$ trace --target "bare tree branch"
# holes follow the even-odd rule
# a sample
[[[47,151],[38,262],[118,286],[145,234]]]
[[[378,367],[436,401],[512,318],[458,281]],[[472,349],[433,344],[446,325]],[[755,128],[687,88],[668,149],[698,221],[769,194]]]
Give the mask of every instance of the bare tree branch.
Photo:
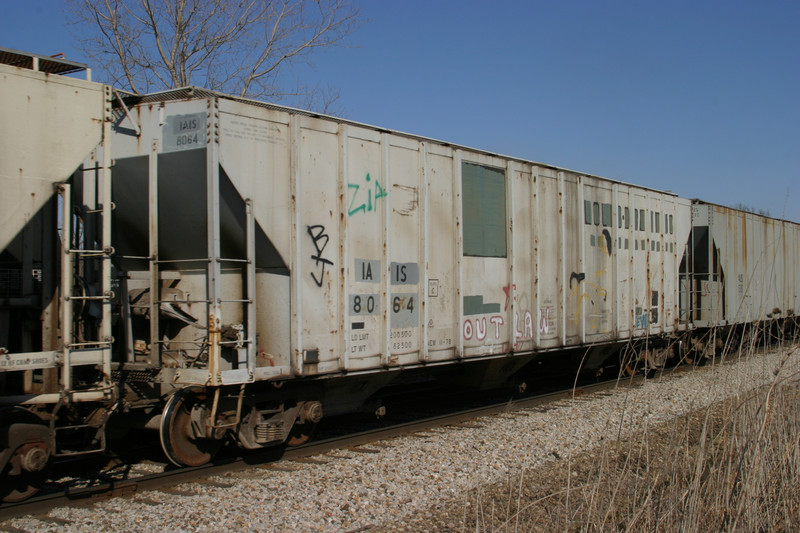
[[[315,87],[309,88],[299,84],[292,88],[286,88],[292,76],[291,67],[303,63],[311,64],[312,55],[317,49],[342,45],[361,22],[359,10],[347,0],[68,0],[74,24],[84,51],[99,67],[100,78],[136,92],[149,92],[194,84],[247,97],[280,100],[289,96],[305,98],[328,105],[331,92]]]

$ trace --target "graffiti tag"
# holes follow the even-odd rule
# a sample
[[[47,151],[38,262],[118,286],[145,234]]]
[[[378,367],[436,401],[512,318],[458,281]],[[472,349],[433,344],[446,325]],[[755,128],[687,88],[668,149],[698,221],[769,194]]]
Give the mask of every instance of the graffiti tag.
[[[542,335],[546,335],[550,333],[550,323],[551,307],[547,306],[540,310],[539,327],[539,333]]]
[[[477,340],[482,341],[487,337],[487,321],[485,317],[472,320],[469,319],[465,320],[463,327],[463,335],[466,340],[471,340],[474,336]],[[501,332],[500,328],[504,323],[503,317],[499,316],[492,316],[489,320],[495,327],[495,339],[500,339]]]
[[[316,253],[311,255],[311,259],[315,261],[315,268],[319,268],[319,277],[312,271],[311,276],[318,287],[322,287],[326,265],[333,266],[333,262],[321,256],[322,255],[329,241],[329,237],[326,233],[326,228],[322,225],[315,225],[311,226],[307,226],[307,231],[312,240]]]
[[[348,189],[353,189],[348,208],[348,217],[360,212],[365,213],[377,210],[377,203],[379,199],[389,195],[382,187],[377,179],[373,180],[368,172],[365,178],[364,188],[367,192],[367,200],[363,201],[363,194],[359,195],[359,192],[362,187],[362,184],[348,183]],[[374,182],[374,186],[370,189],[370,182]],[[360,197],[362,201],[359,205],[358,201]],[[373,192],[374,194],[374,204],[373,201]]]
[[[514,316],[515,328],[515,348],[522,341],[533,339],[533,319],[530,311],[525,311],[523,318],[523,330],[520,332],[519,325],[520,327],[519,313],[515,312]]]

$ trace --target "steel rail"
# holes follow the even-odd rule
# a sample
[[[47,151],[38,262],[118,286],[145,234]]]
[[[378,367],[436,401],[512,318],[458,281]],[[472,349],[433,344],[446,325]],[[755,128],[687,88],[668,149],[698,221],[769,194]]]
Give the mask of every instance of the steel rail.
[[[63,491],[33,497],[23,502],[0,504],[0,522],[29,515],[42,515],[54,508],[62,506],[80,506],[91,505],[98,501],[118,497],[122,497],[196,481],[206,478],[283,461],[295,461],[336,450],[353,448],[388,439],[409,435],[434,428],[457,424],[503,413],[523,410],[566,399],[580,397],[622,385],[638,384],[645,380],[642,376],[621,380],[612,380],[529,397],[510,400],[485,406],[432,416],[388,426],[310,442],[300,446],[290,448],[280,447],[267,448],[262,451],[214,461],[204,466],[169,469],[163,472],[127,479],[101,482],[88,487],[68,488]]]

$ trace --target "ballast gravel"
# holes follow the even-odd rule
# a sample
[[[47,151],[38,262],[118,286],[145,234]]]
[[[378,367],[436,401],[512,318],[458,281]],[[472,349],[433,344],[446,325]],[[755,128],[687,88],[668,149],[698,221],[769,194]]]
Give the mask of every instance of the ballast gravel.
[[[182,484],[166,491],[155,491],[99,502],[87,507],[53,509],[47,516],[14,519],[0,524],[0,530],[42,532],[126,531],[219,532],[242,531],[298,531],[353,532],[374,529],[403,531],[403,519],[445,501],[456,501],[472,488],[506,479],[510,473],[531,469],[581,453],[618,438],[778,380],[796,384],[800,378],[800,353],[796,348],[743,358],[735,364],[711,364],[686,372],[667,372],[638,386],[618,388],[549,404],[544,408],[525,409],[410,436],[395,438],[348,450],[339,450],[315,457],[305,463],[288,461],[254,468],[200,482]]]

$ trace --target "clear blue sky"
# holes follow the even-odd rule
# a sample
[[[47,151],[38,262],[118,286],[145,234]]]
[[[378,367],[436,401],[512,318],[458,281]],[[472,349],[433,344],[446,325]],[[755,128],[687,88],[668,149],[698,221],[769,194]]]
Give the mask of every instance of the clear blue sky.
[[[350,39],[351,47],[330,49],[315,58],[315,69],[299,71],[308,83],[328,84],[341,90],[340,114],[354,120],[648,186],[727,205],[742,203],[800,223],[800,0],[555,1],[359,1],[367,21]],[[68,59],[87,62],[75,48],[71,30],[63,21],[62,2],[51,0],[1,1],[0,46],[46,54],[66,52]]]

